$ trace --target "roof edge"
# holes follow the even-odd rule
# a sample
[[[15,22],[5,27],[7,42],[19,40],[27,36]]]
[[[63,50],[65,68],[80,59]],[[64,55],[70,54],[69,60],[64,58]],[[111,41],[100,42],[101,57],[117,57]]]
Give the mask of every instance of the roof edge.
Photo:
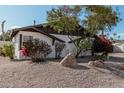
[[[43,34],[49,37],[57,40],[64,43],[65,41],[62,40],[52,35],[46,33],[34,27],[32,27],[32,29],[38,31],[38,32]]]

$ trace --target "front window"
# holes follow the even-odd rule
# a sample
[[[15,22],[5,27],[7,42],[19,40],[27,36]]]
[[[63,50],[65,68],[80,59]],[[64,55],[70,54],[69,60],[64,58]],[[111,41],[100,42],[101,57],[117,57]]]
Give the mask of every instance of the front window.
[[[24,47],[25,43],[29,41],[29,40],[33,40],[33,36],[23,36],[23,45]]]

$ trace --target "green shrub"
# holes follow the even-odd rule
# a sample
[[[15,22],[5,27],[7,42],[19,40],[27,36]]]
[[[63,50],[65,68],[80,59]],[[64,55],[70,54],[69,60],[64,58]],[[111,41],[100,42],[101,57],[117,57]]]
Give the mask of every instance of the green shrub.
[[[3,47],[0,47],[0,56],[5,56],[3,49]]]
[[[60,43],[56,42],[55,45],[55,57],[57,58],[61,58],[61,54],[65,46],[65,44],[64,43]]]
[[[10,58],[11,59],[15,58],[14,57],[14,48],[12,44],[4,44],[2,50],[3,55],[4,55]]]
[[[81,52],[85,52],[83,53],[86,54],[87,50],[91,48],[93,42],[92,38],[88,37],[84,37],[86,38],[78,39],[75,41],[76,48],[75,57],[78,58]]]
[[[41,40],[35,39],[31,41],[27,41],[29,42],[25,43],[25,47],[29,50],[29,56],[31,57],[32,61],[33,62],[40,63],[41,62],[45,62],[46,60],[46,56],[52,52],[52,50],[50,46],[50,45],[47,44],[47,42]]]
[[[96,60],[103,60],[103,61],[107,60],[107,56],[105,55],[94,55],[91,60],[95,61]]]

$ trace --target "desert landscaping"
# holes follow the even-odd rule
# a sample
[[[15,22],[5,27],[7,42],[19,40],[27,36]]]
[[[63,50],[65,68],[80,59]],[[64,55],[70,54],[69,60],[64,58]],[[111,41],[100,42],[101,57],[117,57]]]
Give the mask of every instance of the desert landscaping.
[[[65,67],[59,64],[60,60],[53,60],[49,61],[49,59],[46,63],[36,64],[38,63],[33,63],[29,60],[30,61],[11,61],[7,58],[3,57],[0,57],[0,87],[9,87],[7,88],[14,87],[19,87],[24,88],[28,87],[33,88],[35,87],[40,88],[55,88],[60,87],[58,88],[65,87],[70,87],[74,88],[78,87],[79,88],[83,87],[88,88],[92,87],[93,88],[98,87],[102,88],[111,87],[117,88],[115,87],[124,87],[124,62],[124,57],[123,59],[124,54],[122,53],[115,53],[109,55],[111,55],[111,56],[109,61],[105,61],[105,67],[98,67],[88,66],[88,63],[89,57],[81,58],[78,59],[78,63],[77,66],[73,67],[74,68]]]
[[[5,6],[0,8],[5,11],[5,15],[3,11],[0,11],[1,16],[5,16],[5,18],[1,18],[1,22],[0,46],[0,88],[124,88],[124,46],[123,19],[122,21],[124,7],[120,6],[106,5],[75,5],[45,6],[39,5],[41,6]],[[34,15],[38,15],[41,19],[34,18]],[[34,13],[37,11],[39,13]]]

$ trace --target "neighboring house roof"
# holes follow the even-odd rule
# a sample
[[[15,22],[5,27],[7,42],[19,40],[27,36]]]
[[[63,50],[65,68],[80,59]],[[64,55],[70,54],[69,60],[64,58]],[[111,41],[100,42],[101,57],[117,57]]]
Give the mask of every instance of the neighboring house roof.
[[[112,43],[124,43],[124,40],[111,40]]]

